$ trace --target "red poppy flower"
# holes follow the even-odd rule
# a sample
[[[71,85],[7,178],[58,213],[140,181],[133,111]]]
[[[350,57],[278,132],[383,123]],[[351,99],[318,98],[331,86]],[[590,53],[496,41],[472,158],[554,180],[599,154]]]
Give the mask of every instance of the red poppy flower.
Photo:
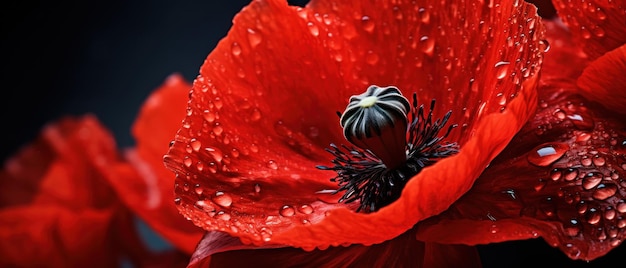
[[[332,252],[337,265],[345,265],[378,256],[392,261],[392,253],[409,244],[413,245],[418,262],[442,261],[443,250],[458,252],[460,256],[476,256],[473,248],[416,242],[412,228],[417,222],[442,212],[467,191],[485,168],[533,114],[536,104],[536,82],[544,48],[543,27],[532,6],[523,2],[484,3],[400,1],[396,3],[339,3],[331,1],[313,1],[305,8],[291,7],[281,1],[255,1],[235,17],[233,28],[208,57],[191,89],[186,117],[165,160],[166,165],[176,173],[175,200],[181,213],[197,225],[208,231],[195,258],[195,264],[199,264],[211,254],[253,245],[272,248],[289,246],[317,251],[307,254],[299,249],[281,249],[286,260],[310,260]],[[418,172],[398,191],[397,200],[363,213],[354,211],[363,199],[351,203],[339,202],[340,195],[329,194],[340,187],[328,179],[339,175],[316,166],[330,165],[333,155],[324,150],[332,143],[346,143],[335,112],[344,110],[350,96],[363,92],[369,85],[396,86],[407,96],[416,92],[416,102],[422,104],[437,100],[433,108],[406,105],[413,119],[420,117],[425,128],[438,126],[447,111],[453,112],[447,120],[459,126],[443,139],[433,143],[456,142],[459,148],[458,153],[440,160]],[[246,252],[255,256],[270,256],[274,250]],[[211,261],[220,263],[220,257],[238,253],[212,256]],[[225,239],[223,233],[237,237],[242,241]],[[416,261],[412,258],[397,258],[399,262]],[[337,156],[341,156],[340,149],[330,149]],[[448,262],[456,259],[447,255]]]
[[[174,252],[155,254],[147,249],[136,232],[132,216],[119,200],[106,180],[115,173],[111,168],[122,162],[111,134],[92,115],[78,118],[65,118],[45,127],[37,140],[8,160],[0,174],[0,257],[0,267],[118,267],[122,259],[127,259],[137,267],[171,267],[182,260],[181,255]]]

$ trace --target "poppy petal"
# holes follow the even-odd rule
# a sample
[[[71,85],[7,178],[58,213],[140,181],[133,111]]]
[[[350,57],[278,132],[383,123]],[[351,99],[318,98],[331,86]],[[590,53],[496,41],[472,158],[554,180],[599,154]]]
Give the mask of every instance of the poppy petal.
[[[0,266],[9,266],[78,267],[85,266],[110,267],[116,264],[118,251],[113,247],[114,239],[110,237],[111,223],[121,207],[113,192],[107,185],[102,175],[111,163],[118,159],[115,143],[110,133],[91,115],[78,118],[65,118],[45,127],[39,137],[33,142],[7,161],[0,175],[0,239]]]
[[[626,92],[625,88],[626,82],[626,57],[626,44],[605,54],[596,60],[587,67],[579,78],[577,84],[587,98],[595,101],[616,112],[622,113],[626,113]]]
[[[626,5],[623,1],[599,0],[595,1],[581,0],[553,0],[558,15],[565,23],[569,27],[579,44],[583,45],[585,53],[589,55],[592,60],[626,43]]]
[[[0,251],[1,255],[0,266],[5,267],[115,267],[118,260],[113,254],[114,250],[110,246],[111,239],[107,235],[113,210],[109,209],[75,211],[68,207],[49,205],[39,206],[20,206],[0,210]]]
[[[246,267],[250,266],[261,267],[409,267],[481,267],[477,250],[473,247],[461,245],[446,245],[431,243],[425,243],[415,240],[414,231],[410,231],[394,239],[380,244],[369,246],[357,245],[333,247],[323,250],[306,251],[294,248],[251,248],[240,243],[237,238],[227,238],[225,234],[212,234],[205,237],[201,243],[206,245],[213,244],[213,246],[199,247],[198,251],[193,255],[198,257],[190,263],[188,267]],[[222,241],[231,241],[226,243]]]
[[[418,239],[443,243],[455,243],[478,244],[541,237],[554,247],[558,247],[573,259],[591,260],[604,255],[623,241],[626,233],[626,186],[623,179],[626,175],[626,124],[611,111],[588,100],[581,96],[576,86],[575,76],[568,75],[579,73],[587,60],[584,55],[571,48],[563,29],[553,23],[548,23],[550,42],[554,46],[546,57],[539,91],[541,103],[535,117],[516,136],[511,143],[492,163],[476,182],[473,188],[447,211],[440,215],[421,223],[418,228]],[[569,65],[572,70],[547,67]]]
[[[467,190],[489,162],[500,152],[531,115],[536,105],[535,85],[545,43],[542,39],[543,29],[533,6],[521,1],[495,5],[468,3],[425,3],[404,0],[399,3],[332,3],[328,1],[312,1],[307,8],[289,7],[283,0],[257,0],[235,17],[233,28],[208,57],[193,85],[186,117],[165,160],[166,166],[177,174],[175,189],[180,212],[207,231],[219,230],[241,238],[244,243],[290,245],[309,249],[355,243],[367,244],[380,243],[404,233],[418,221],[443,211]],[[436,116],[453,109],[452,121],[462,126],[448,137],[462,144],[461,152],[424,170],[407,184],[400,199],[377,212],[369,214],[355,213],[350,205],[336,203],[338,196],[329,195],[337,186],[328,180],[334,174],[316,169],[317,165],[329,163],[331,157],[323,150],[330,142],[344,142],[335,112],[346,106],[349,96],[360,92],[370,84],[392,84],[410,92],[416,92],[421,103],[436,99],[443,105],[435,111]]]
[[[180,125],[180,116],[184,115],[186,100],[190,86],[180,74],[173,74],[167,78],[163,84],[150,95],[142,107],[133,127],[133,134],[136,140],[136,148],[128,149],[124,152],[125,159],[109,166],[110,172],[106,173],[106,178],[125,204],[153,229],[165,239],[188,254],[193,252],[204,231],[186,220],[179,213],[172,201],[174,197],[173,190],[174,175],[164,167],[162,157],[172,137]]]

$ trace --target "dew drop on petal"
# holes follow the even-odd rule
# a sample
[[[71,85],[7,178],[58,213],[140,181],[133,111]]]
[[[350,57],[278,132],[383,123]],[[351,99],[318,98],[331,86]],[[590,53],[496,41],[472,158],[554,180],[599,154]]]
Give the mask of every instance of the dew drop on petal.
[[[312,22],[308,22],[307,25],[311,34],[316,37],[319,36],[319,28]]]
[[[261,43],[262,39],[262,36],[254,30],[250,28],[247,29],[248,35],[248,40],[251,47],[254,48]]]
[[[363,16],[361,19],[362,26],[365,31],[371,33],[372,33],[375,27],[375,25],[373,21],[371,20],[369,16]]]
[[[434,52],[435,42],[436,41],[432,38],[427,37],[429,36],[422,36],[420,39],[420,44],[422,52],[423,52],[429,56],[432,56]]]
[[[588,130],[593,129],[595,125],[594,121],[590,118],[586,118],[579,114],[574,114],[572,115],[568,115],[568,117],[572,122],[577,129],[584,130]]]
[[[371,65],[376,65],[378,63],[379,57],[376,53],[370,50],[370,51],[367,52],[366,58],[365,58],[367,63]]]
[[[215,113],[214,113],[209,110],[204,110],[203,112],[203,116],[206,121],[212,123],[215,119]]]
[[[267,167],[271,169],[276,170],[278,169],[278,167],[277,163],[273,160],[269,160],[267,163]]]
[[[494,65],[497,79],[501,79],[505,78],[508,75],[510,63],[511,62],[501,61]]]
[[[313,212],[313,208],[309,205],[305,205],[307,204],[300,206],[298,209],[298,211],[304,214],[311,214]]]
[[[230,220],[231,218],[230,214],[227,213],[223,211],[218,211],[220,212],[216,213],[215,218],[226,221]]]
[[[291,216],[295,215],[295,210],[292,206],[286,205],[282,207],[279,212],[281,216],[287,217],[291,217]]]
[[[528,154],[527,159],[531,164],[538,166],[546,166],[550,165],[562,157],[569,148],[568,144],[564,143],[546,143],[536,147]]]
[[[420,19],[423,23],[428,24],[430,21],[430,15],[429,11],[425,8],[419,8],[418,11]]]
[[[213,196],[213,201],[217,204],[224,207],[227,207],[231,206],[233,201],[231,196],[229,194],[219,191],[217,192],[216,192],[214,198]]]
[[[602,179],[601,175],[592,173],[589,173],[588,176],[584,177],[582,181],[582,186],[585,190],[589,190],[599,185],[602,180]]]
[[[190,158],[188,157],[190,156],[185,156],[183,160],[183,164],[187,167],[190,167],[192,165],[192,161],[194,161]]]
[[[206,146],[205,151],[210,155],[211,155],[216,162],[221,162],[223,158],[223,154],[221,150],[217,148],[207,147]]]
[[[617,186],[613,184],[601,184],[599,185],[598,185],[592,196],[596,199],[599,200],[605,200],[610,197],[612,197],[617,191]]]
[[[201,142],[198,140],[194,138],[193,137],[190,141],[191,149],[192,147],[193,151],[198,152],[200,150],[201,146]]]
[[[239,56],[241,54],[242,50],[240,46],[237,42],[233,42],[231,46],[231,52],[233,55],[234,56]]]

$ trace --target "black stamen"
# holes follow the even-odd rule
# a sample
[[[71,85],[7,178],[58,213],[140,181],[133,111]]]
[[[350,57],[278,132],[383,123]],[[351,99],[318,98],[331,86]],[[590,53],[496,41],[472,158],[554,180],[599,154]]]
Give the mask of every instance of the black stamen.
[[[361,202],[356,211],[374,212],[398,199],[407,182],[424,168],[433,164],[439,160],[457,153],[459,148],[457,143],[443,141],[457,125],[450,125],[444,135],[438,136],[447,123],[451,116],[451,111],[447,112],[443,118],[433,121],[434,99],[433,99],[427,116],[423,105],[418,106],[416,93],[412,96],[413,101],[410,116],[410,123],[407,128],[407,144],[405,149],[407,159],[405,163],[393,169],[388,169],[378,156],[368,149],[364,149],[342,145],[341,148],[332,143],[326,150],[334,156],[333,166],[317,166],[318,169],[335,171],[337,175],[330,180],[338,183],[339,188],[334,193],[344,192],[339,201],[344,203]]]

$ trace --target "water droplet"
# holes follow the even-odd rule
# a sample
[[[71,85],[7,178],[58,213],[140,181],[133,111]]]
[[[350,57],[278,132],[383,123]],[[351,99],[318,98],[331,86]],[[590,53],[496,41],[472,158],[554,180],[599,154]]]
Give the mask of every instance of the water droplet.
[[[319,36],[319,28],[312,22],[308,22],[307,25],[311,34],[316,37]]]
[[[496,96],[496,101],[501,105],[505,105],[507,101],[506,96],[505,97],[503,93],[498,93]]]
[[[616,215],[616,211],[612,209],[609,206],[605,211],[604,216],[605,214],[605,219],[608,220],[612,220],[614,219]]]
[[[372,33],[375,27],[375,25],[373,21],[371,20],[369,16],[363,16],[361,19],[362,26],[364,30],[370,33]]]
[[[198,140],[194,138],[193,137],[190,141],[191,148],[195,151],[198,152],[200,150],[201,146],[201,142]]]
[[[202,195],[203,191],[203,189],[200,184],[195,184],[194,187],[196,194],[201,195]]]
[[[203,115],[203,116],[206,121],[211,123],[212,122],[215,120],[215,114],[209,110],[204,110]]]
[[[577,169],[568,168],[565,174],[565,180],[567,181],[571,181],[577,178],[579,173]]]
[[[560,109],[557,109],[554,113],[555,117],[556,117],[561,120],[565,119],[566,117],[566,115],[564,111]]]
[[[174,198],[174,202],[177,206],[178,205],[182,202],[182,198],[180,197],[176,197]]]
[[[490,232],[493,234],[496,234],[499,230],[495,224],[492,224],[490,228]]]
[[[190,158],[188,157],[190,156],[185,156],[183,160],[183,164],[187,167],[190,167],[192,163],[192,159]]]
[[[576,136],[576,141],[581,143],[588,142],[586,141],[590,140],[591,136],[589,133],[579,133],[577,137]]]
[[[599,185],[602,180],[602,178],[600,174],[589,173],[584,179],[583,177],[582,185],[584,189],[589,190]]]
[[[238,56],[240,55],[242,51],[241,48],[237,42],[233,42],[231,46],[231,51],[234,56]]]
[[[223,132],[223,129],[219,123],[215,123],[217,124],[213,127],[212,131],[216,136],[220,136]]]
[[[601,218],[601,216],[598,211],[594,208],[590,208],[586,216],[587,222],[590,224],[594,225],[600,222]]]
[[[262,39],[262,36],[254,30],[250,28],[247,29],[248,35],[248,40],[251,47],[254,48],[261,43]]]
[[[261,185],[257,183],[257,184],[254,185],[254,190],[256,194],[257,192],[257,194],[261,192]]]
[[[287,217],[291,217],[291,216],[295,215],[295,210],[292,206],[286,205],[282,207],[279,212],[281,216]]]
[[[378,61],[379,60],[379,56],[374,52],[370,50],[367,53],[366,58],[365,58],[367,63],[371,65],[375,65]]]
[[[593,162],[596,167],[600,167],[605,165],[606,161],[604,158],[598,155],[596,155],[593,160]]]
[[[494,65],[497,79],[501,79],[505,78],[508,75],[510,63],[511,62],[501,61]]]
[[[267,163],[267,167],[271,169],[276,170],[278,169],[278,167],[277,163],[273,160],[269,160]]]
[[[598,185],[592,196],[593,196],[594,199],[600,200],[604,200],[608,198],[614,196],[617,191],[617,186],[613,184],[602,184]]]
[[[434,52],[435,42],[435,40],[426,36],[422,36],[420,39],[420,44],[422,52],[426,53],[428,56],[432,56]]]
[[[221,162],[223,158],[223,154],[221,150],[217,148],[207,147],[206,146],[205,151],[210,155],[211,155],[216,162]]]
[[[593,120],[589,118],[585,118],[579,114],[574,114],[572,115],[568,115],[568,117],[572,122],[577,129],[584,130],[589,130],[594,128],[594,122]]]
[[[230,220],[231,218],[230,214],[227,213],[223,211],[218,211],[220,212],[216,213],[215,218],[226,221]]]
[[[626,213],[626,202],[621,201],[617,206],[617,210],[621,213]]]
[[[528,155],[527,159],[530,163],[539,166],[546,166],[550,165],[562,157],[569,148],[569,145],[565,143],[546,143],[534,148]]]
[[[424,8],[419,8],[418,11],[420,18],[420,19],[423,23],[428,24],[430,21],[430,14],[428,10]]]
[[[217,204],[224,207],[228,207],[231,206],[233,201],[231,196],[230,195],[220,191],[218,191],[219,192],[216,192],[214,198],[213,196],[213,201]]]
[[[313,212],[313,208],[310,206],[305,204],[305,205],[300,206],[298,210],[300,212],[304,214],[311,214]]]
[[[550,46],[549,42],[548,41],[544,39],[545,40],[540,40],[539,42],[540,48],[542,48],[544,53],[549,51],[551,47]]]
[[[557,181],[562,177],[562,173],[561,170],[557,169],[553,169],[550,174],[550,176],[553,181]]]

